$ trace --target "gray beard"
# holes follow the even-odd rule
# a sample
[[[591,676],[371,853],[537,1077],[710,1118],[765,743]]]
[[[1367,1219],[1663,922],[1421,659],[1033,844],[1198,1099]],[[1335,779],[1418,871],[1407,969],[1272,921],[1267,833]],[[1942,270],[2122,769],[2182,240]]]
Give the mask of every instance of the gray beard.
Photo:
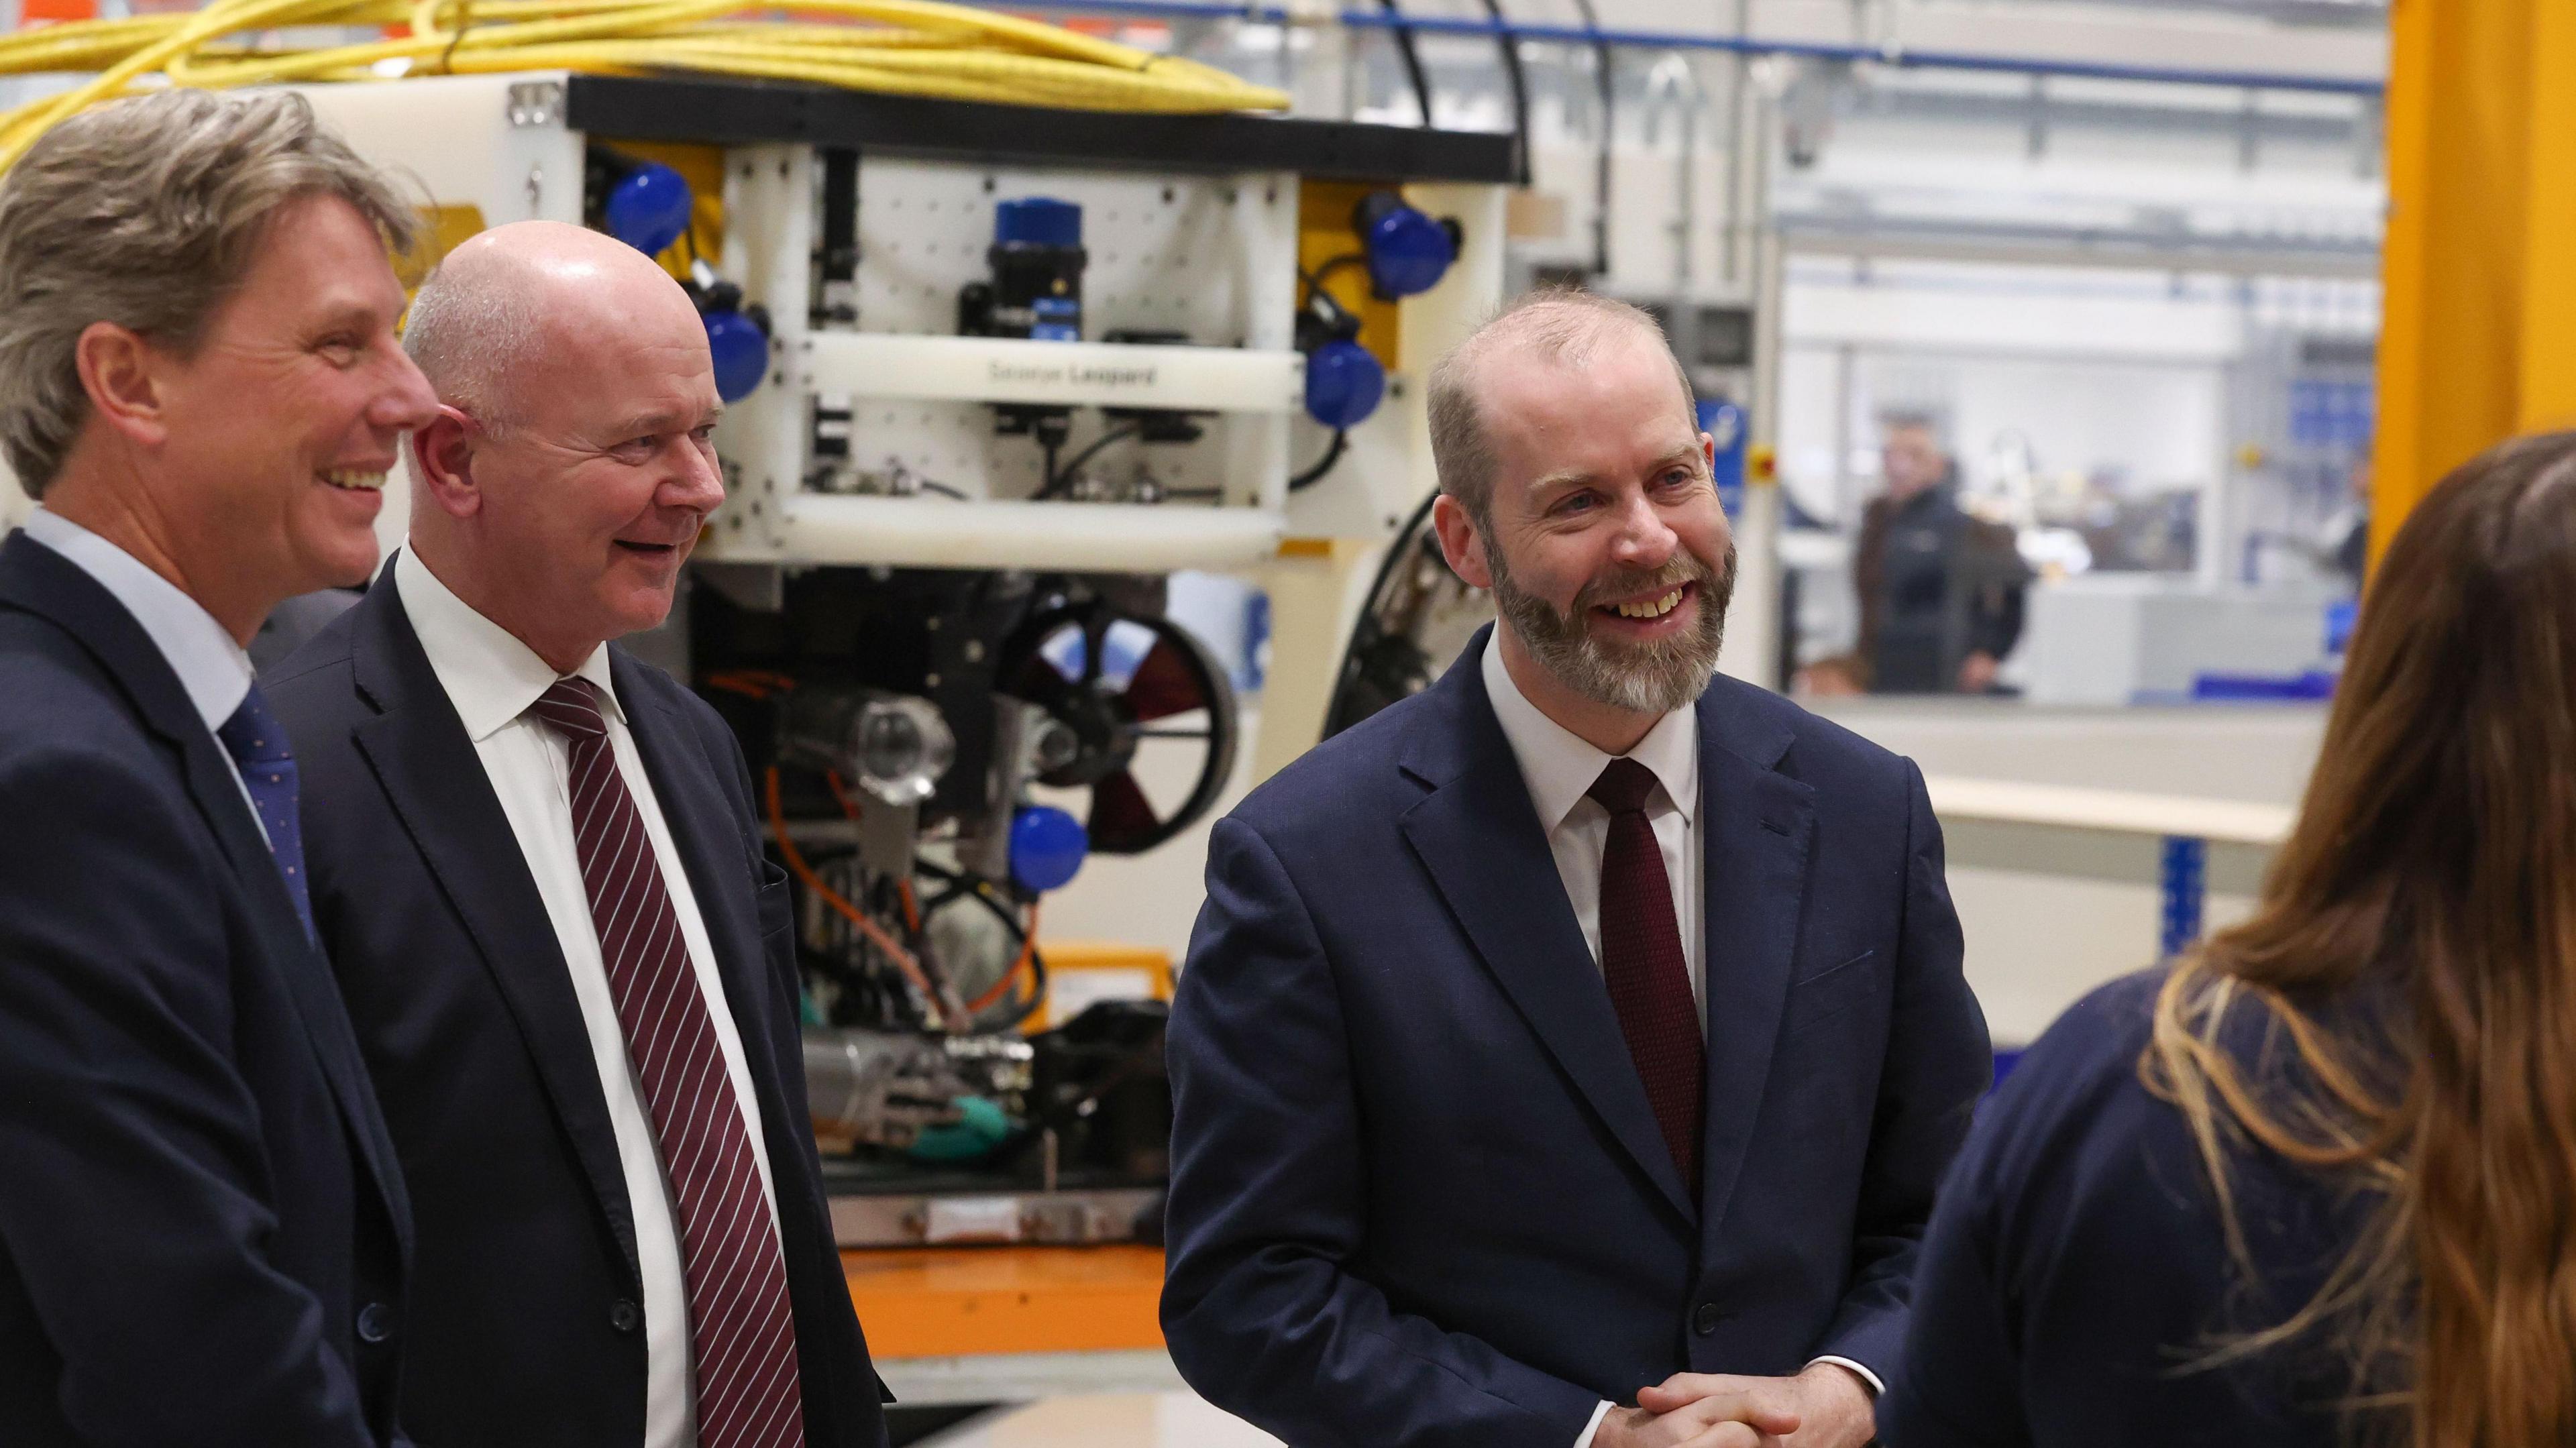
[[[1664,568],[1649,573],[1623,572],[1595,579],[1580,592],[1569,615],[1516,586],[1498,548],[1487,548],[1498,614],[1546,671],[1572,691],[1593,702],[1630,713],[1661,715],[1697,700],[1715,674],[1735,576],[1735,554],[1730,547],[1722,571],[1713,571],[1688,552],[1677,552]],[[1697,627],[1689,633],[1640,646],[1604,644],[1588,628],[1588,610],[1604,600],[1688,583],[1701,584]]]

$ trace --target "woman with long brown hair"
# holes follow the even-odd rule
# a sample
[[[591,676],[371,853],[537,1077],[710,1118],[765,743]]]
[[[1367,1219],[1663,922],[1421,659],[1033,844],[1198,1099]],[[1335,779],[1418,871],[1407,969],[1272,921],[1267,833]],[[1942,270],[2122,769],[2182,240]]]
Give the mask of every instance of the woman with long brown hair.
[[[1889,1447],[2404,1444],[2404,1448],[2565,1448],[2576,1443],[2576,432],[2500,446],[2449,476],[2404,523],[2370,589],[2298,825],[2271,870],[2257,914],[2173,967],[2106,986],[2054,1025],[1987,1109],[1944,1186],[1917,1274],[1909,1348],[1879,1413]]]

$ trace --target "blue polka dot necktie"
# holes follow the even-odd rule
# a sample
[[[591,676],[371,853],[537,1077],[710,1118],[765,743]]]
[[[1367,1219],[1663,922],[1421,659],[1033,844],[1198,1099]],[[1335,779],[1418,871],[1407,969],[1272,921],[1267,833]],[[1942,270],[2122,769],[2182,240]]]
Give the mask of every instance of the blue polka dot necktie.
[[[297,767],[285,732],[254,685],[238,708],[215,733],[230,756],[251,799],[290,898],[309,936],[315,936],[301,842]]]

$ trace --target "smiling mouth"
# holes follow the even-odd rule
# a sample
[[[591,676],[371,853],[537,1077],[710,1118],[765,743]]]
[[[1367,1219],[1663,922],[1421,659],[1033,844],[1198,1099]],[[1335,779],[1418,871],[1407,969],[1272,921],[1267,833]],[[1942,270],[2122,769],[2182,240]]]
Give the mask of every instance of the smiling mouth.
[[[668,543],[652,543],[620,539],[613,540],[618,547],[637,553],[647,555],[659,555],[671,553],[679,545]]]
[[[1688,593],[1688,584],[1671,589],[1659,596],[1641,601],[1599,606],[1601,611],[1620,617],[1637,620],[1650,620],[1662,617],[1677,608]]]
[[[324,484],[344,491],[379,493],[385,485],[389,473],[385,470],[372,470],[353,468],[336,468],[319,471],[316,475]]]

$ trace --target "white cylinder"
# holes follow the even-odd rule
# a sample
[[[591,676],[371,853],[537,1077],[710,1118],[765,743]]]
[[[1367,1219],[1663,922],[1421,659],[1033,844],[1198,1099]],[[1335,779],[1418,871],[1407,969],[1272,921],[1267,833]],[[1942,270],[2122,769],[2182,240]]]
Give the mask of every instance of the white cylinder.
[[[799,494],[783,499],[777,547],[727,546],[723,533],[712,539],[703,556],[788,563],[1065,571],[1163,573],[1186,568],[1235,569],[1274,558],[1285,529],[1279,513],[1260,509],[1074,502],[984,501]]]

